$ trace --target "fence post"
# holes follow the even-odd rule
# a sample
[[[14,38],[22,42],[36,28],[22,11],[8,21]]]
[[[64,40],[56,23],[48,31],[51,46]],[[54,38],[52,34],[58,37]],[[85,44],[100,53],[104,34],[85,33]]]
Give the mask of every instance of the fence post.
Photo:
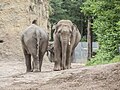
[[[88,21],[87,32],[87,36],[88,48],[88,55],[87,59],[90,60],[92,56],[92,36],[91,23],[91,18],[89,16]]]

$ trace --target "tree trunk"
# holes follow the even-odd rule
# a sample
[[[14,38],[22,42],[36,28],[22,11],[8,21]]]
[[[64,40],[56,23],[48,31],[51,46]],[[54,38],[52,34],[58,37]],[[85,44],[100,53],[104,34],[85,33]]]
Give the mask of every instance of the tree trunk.
[[[83,26],[84,28],[83,23],[83,14],[81,12],[80,20],[81,18],[80,24],[80,28],[81,38],[83,38]]]
[[[87,36],[88,48],[88,60],[90,60],[92,56],[92,36],[91,23],[91,18],[89,16],[88,21],[87,32]]]

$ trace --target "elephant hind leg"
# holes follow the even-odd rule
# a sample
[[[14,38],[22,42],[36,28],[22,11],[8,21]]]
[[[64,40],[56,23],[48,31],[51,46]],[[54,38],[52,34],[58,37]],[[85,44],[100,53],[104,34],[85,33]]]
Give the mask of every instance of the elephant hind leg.
[[[32,67],[33,65],[33,72],[39,72],[40,71],[39,68],[39,57],[38,59],[37,55],[32,54],[33,58]]]
[[[25,58],[26,68],[26,72],[31,72],[32,71],[31,64],[31,54],[28,54],[26,50],[23,48]]]
[[[39,56],[39,69],[41,73],[41,70],[43,60],[43,56],[45,55],[41,54]]]

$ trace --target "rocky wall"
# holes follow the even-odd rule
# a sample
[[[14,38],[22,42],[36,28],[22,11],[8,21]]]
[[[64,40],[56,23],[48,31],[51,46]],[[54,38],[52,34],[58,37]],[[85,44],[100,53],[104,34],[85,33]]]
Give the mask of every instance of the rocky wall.
[[[48,20],[48,1],[46,0],[0,0],[0,40],[2,40],[5,42],[1,43],[0,44],[0,60],[3,59],[10,59],[10,58],[14,59],[23,58],[22,47],[21,48],[21,43],[20,39],[21,33],[26,27],[30,25],[33,20],[36,19],[38,20],[38,25],[41,27],[45,28],[46,31],[49,32],[47,28]]]

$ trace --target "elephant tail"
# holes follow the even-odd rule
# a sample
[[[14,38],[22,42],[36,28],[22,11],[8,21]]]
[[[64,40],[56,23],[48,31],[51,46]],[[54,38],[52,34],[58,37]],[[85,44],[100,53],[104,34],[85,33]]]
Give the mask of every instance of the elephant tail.
[[[40,46],[40,42],[41,36],[39,30],[36,30],[37,43],[37,57],[39,60],[39,56]]]
[[[23,47],[24,48],[25,47],[24,36],[23,34],[21,37],[22,48]]]

